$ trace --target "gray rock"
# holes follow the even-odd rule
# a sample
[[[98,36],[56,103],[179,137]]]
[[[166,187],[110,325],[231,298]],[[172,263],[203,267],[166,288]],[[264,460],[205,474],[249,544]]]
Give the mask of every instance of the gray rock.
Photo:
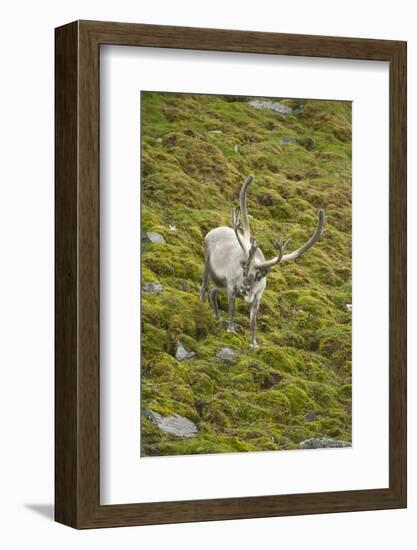
[[[350,447],[352,446],[351,442],[331,439],[327,438],[313,438],[302,441],[298,446],[302,449],[309,449],[330,448]]]
[[[238,353],[234,352],[231,348],[224,347],[217,353],[216,357],[226,363],[231,365],[235,363],[238,356]]]
[[[310,422],[314,421],[316,419],[316,415],[315,414],[311,412],[307,412],[306,414],[305,412],[304,419],[305,421]]]
[[[198,432],[197,426],[190,420],[177,414],[164,417],[158,413],[146,408],[145,413],[150,420],[162,431],[179,437],[183,437],[187,438],[195,436]]]
[[[146,292],[162,292],[163,290],[163,286],[159,283],[154,283],[150,282],[148,283],[144,283],[143,287],[143,291]]]
[[[296,139],[295,137],[289,136],[287,137],[281,137],[279,143],[284,145],[289,144],[295,144],[297,140]]]
[[[282,114],[290,114],[293,112],[292,108],[286,105],[279,102],[267,101],[262,101],[257,99],[253,99],[249,101],[249,105],[256,108],[261,109],[269,109]]]
[[[151,243],[154,244],[162,244],[166,242],[164,238],[161,234],[154,232],[146,232],[142,234],[141,239],[141,244],[143,245]]]
[[[196,353],[191,351],[186,350],[182,343],[178,342],[175,354],[175,357],[177,361],[182,361],[190,359],[196,356]]]

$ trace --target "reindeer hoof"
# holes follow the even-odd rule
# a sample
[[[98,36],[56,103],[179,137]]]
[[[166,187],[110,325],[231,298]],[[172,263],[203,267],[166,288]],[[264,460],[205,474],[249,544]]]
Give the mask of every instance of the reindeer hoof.
[[[227,329],[227,332],[234,333],[236,333],[238,331],[239,327],[239,325],[235,323],[230,324],[230,322]]]
[[[254,349],[259,348],[259,344],[256,342],[253,343],[252,344],[251,342],[250,347]]]

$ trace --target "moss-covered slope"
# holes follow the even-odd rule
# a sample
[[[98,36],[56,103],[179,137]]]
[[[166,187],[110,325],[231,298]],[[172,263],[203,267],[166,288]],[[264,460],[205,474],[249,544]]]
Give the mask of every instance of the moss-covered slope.
[[[142,332],[141,405],[165,416],[177,413],[195,422],[199,431],[195,437],[180,438],[164,433],[142,414],[142,456],[292,449],[311,436],[351,440],[351,314],[346,307],[351,301],[351,103],[307,100],[281,100],[293,112],[285,114],[251,105],[246,98],[216,96],[142,93],[142,231],[154,231],[164,236],[165,244],[145,244],[142,253],[142,284],[155,281],[163,286],[163,292],[142,292]],[[203,239],[208,230],[220,225],[230,225],[231,206],[236,205],[242,181],[250,172],[256,174],[248,198],[251,229],[266,257],[275,256],[274,241],[278,233],[291,240],[291,249],[300,246],[314,230],[319,207],[327,212],[324,238],[299,260],[275,268],[269,276],[258,315],[258,350],[250,349],[248,306],[238,299],[236,321],[242,328],[238,334],[226,333],[227,298],[219,298],[224,319],[216,323],[208,302],[201,303],[198,296],[204,262]],[[240,353],[232,366],[215,357],[223,346]],[[197,356],[181,363],[174,359],[177,341]]]

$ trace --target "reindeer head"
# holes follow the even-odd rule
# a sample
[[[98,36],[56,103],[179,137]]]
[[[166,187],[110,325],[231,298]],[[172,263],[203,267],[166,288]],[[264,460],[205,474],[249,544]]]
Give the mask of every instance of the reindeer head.
[[[265,279],[272,267],[285,261],[292,260],[297,258],[317,242],[322,236],[324,225],[324,210],[319,209],[319,220],[314,234],[304,245],[295,251],[289,254],[285,254],[286,248],[290,240],[283,242],[281,237],[276,238],[275,245],[278,251],[278,255],[270,260],[265,261],[262,255],[258,249],[255,239],[252,236],[247,247],[247,238],[249,234],[249,227],[247,219],[246,206],[245,200],[242,201],[242,193],[241,196],[241,204],[244,209],[244,221],[243,228],[240,219],[240,210],[233,207],[232,216],[232,225],[239,243],[244,254],[244,259],[241,263],[242,271],[242,283],[239,290],[245,300],[249,303],[253,301],[259,287],[265,288]],[[248,185],[245,186],[243,199],[245,199],[246,192]],[[243,229],[243,235],[239,232]]]
[[[257,260],[258,247],[254,238],[250,238],[249,243],[245,243],[245,237],[240,232],[242,229],[240,218],[240,210],[236,208],[232,209],[232,225],[239,243],[243,252],[243,258],[240,264],[242,269],[242,275],[240,287],[237,289],[247,303],[252,303],[260,285],[265,286],[265,282],[263,280],[269,272],[269,268],[263,268],[259,263],[259,256]]]
[[[243,278],[242,279],[242,283],[239,290],[244,299],[249,303],[252,302],[257,292],[259,286],[264,284],[263,280],[267,273],[267,271],[257,269],[256,259],[256,253],[258,249],[255,239],[251,237],[249,249],[244,249],[246,259],[241,262]],[[242,240],[241,244],[243,244]]]

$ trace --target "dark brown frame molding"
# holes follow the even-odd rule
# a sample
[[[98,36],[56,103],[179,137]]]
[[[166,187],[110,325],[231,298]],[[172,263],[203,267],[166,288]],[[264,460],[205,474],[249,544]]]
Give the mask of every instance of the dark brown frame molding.
[[[394,41],[252,32],[88,21],[77,21],[56,29],[55,39],[56,51],[56,297],[56,400],[55,404],[56,470],[55,520],[76,528],[92,528],[167,523],[401,508],[406,507],[406,42]],[[106,44],[299,56],[389,61],[390,97],[390,188],[389,345],[389,488],[319,493],[117,505],[100,505],[99,492],[99,375],[99,64],[100,46]]]

